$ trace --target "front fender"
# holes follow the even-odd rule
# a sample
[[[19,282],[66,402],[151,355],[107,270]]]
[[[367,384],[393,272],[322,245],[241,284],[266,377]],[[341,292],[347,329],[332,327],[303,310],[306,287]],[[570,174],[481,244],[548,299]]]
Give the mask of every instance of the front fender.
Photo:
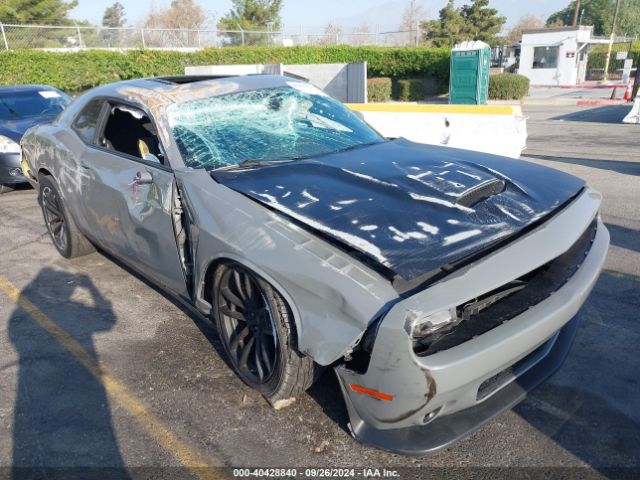
[[[216,182],[204,170],[175,173],[182,188],[185,201],[193,215],[197,234],[195,260],[196,302],[202,306],[207,306],[204,289],[209,265],[220,259],[230,259],[240,262],[270,282],[290,304],[296,323],[299,351],[310,356],[320,365],[328,365],[345,355],[358,340],[366,328],[397,295],[389,281],[337,248],[246,197]]]

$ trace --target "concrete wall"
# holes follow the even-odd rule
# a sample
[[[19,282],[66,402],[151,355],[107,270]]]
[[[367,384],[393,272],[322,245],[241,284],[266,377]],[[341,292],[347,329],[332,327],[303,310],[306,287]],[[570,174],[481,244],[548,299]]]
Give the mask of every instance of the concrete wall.
[[[591,34],[590,28],[583,27],[579,29],[575,28],[549,29],[524,32],[522,40],[519,73],[528,77],[532,85],[549,86],[573,86],[584,79],[579,76],[578,62],[584,50],[578,51],[589,39]],[[533,68],[535,47],[555,47],[559,47],[557,68]],[[576,56],[568,56],[572,51]]]
[[[284,73],[289,73],[306,78],[314,85],[319,88],[332,97],[342,102],[348,102],[349,78],[349,73],[348,64],[323,64],[319,65],[313,64],[307,65],[284,65]]]
[[[522,113],[521,108],[516,106],[488,105],[477,106],[473,105],[423,105],[401,104],[349,104],[349,108],[360,113],[366,121],[384,136],[390,138],[403,137],[419,143],[432,144],[477,151],[515,158],[520,158],[522,150],[526,147],[527,135],[526,120]]]

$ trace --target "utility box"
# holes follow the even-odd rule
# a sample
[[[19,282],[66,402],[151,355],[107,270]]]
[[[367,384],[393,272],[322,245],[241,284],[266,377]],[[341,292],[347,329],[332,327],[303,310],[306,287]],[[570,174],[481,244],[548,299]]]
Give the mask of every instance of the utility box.
[[[490,58],[491,53],[489,45],[481,41],[469,41],[460,43],[453,48],[451,55],[449,100],[450,104],[486,104],[488,97]]]

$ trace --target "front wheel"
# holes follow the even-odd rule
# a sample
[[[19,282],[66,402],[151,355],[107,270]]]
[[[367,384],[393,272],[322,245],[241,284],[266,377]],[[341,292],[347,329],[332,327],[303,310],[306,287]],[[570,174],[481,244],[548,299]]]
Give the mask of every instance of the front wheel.
[[[287,405],[297,396],[310,387],[314,379],[314,361],[298,352],[295,326],[291,312],[282,296],[267,282],[246,268],[236,263],[229,263],[220,266],[215,272],[213,286],[214,320],[226,352],[235,371],[244,382],[261,393],[277,409]]]
[[[0,184],[0,194],[2,194],[10,192],[14,190],[14,189],[12,186],[4,184]]]

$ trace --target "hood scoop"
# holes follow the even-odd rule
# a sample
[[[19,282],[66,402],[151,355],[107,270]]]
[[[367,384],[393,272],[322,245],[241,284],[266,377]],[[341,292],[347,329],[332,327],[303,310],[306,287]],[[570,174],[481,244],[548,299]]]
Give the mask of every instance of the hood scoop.
[[[505,190],[506,182],[501,179],[494,179],[487,181],[470,188],[459,195],[456,201],[456,204],[466,207],[471,207],[481,201],[493,196],[501,193]]]

